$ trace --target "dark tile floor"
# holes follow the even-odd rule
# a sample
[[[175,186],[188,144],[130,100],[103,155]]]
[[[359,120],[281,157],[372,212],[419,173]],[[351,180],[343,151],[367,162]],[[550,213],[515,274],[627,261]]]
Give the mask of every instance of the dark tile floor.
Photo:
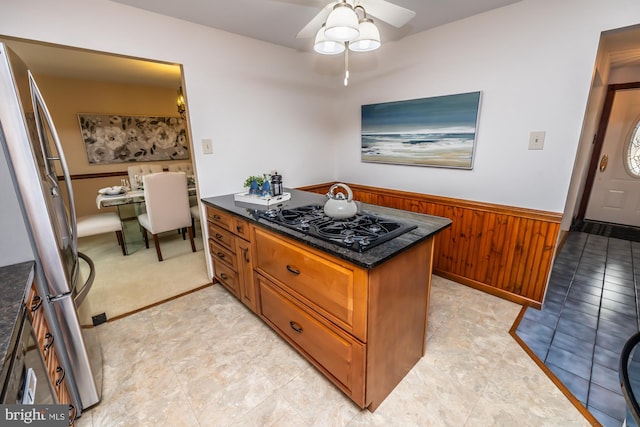
[[[639,330],[638,294],[636,286],[636,276],[640,281],[640,242],[626,240],[576,231],[572,231],[557,256],[553,267],[544,303],[541,310],[528,308],[517,329],[516,333],[586,408],[605,426],[621,426],[626,416],[626,404],[622,394],[618,377],[619,357],[626,340]]]

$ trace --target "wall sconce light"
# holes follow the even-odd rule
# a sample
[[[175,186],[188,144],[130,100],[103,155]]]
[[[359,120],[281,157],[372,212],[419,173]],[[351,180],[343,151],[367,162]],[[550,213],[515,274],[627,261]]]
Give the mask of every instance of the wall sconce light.
[[[176,100],[178,113],[179,113],[181,118],[185,119],[185,113],[186,109],[184,97],[181,85],[177,91],[177,102]]]

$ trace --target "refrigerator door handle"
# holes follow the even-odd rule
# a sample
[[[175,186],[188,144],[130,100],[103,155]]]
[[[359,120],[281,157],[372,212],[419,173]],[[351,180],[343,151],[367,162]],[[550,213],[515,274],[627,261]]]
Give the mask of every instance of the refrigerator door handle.
[[[72,245],[73,252],[77,254],[77,232],[75,204],[70,174],[61,142],[55,130],[54,124],[43,97],[30,71],[28,71],[32,100],[40,141],[46,141],[44,134],[45,130],[42,128],[42,124],[38,120],[40,116],[37,112],[41,112],[47,122],[57,153],[58,157],[51,157],[47,156],[47,160],[59,160],[64,178],[69,204],[69,213],[71,217],[70,222]],[[50,175],[55,173],[55,171],[48,171]],[[48,154],[48,150],[43,150],[43,153]]]
[[[90,269],[89,276],[83,285],[80,289],[75,288],[74,300],[76,304],[76,308],[80,306],[86,297],[90,290],[93,284],[95,276],[95,266],[92,260],[86,255],[78,251],[78,257],[83,260],[87,263]]]

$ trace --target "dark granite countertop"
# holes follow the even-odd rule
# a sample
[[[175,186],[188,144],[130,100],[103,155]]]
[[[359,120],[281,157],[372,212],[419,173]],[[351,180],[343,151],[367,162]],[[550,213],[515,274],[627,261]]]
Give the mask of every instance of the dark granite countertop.
[[[417,213],[358,202],[358,212],[376,215],[408,224],[416,225],[416,228],[364,252],[357,252],[310,236],[302,232],[285,227],[259,217],[260,213],[268,209],[266,206],[235,201],[233,194],[214,197],[203,198],[202,202],[207,205],[221,209],[251,221],[256,225],[299,241],[364,268],[372,268],[397,255],[424,240],[434,235],[451,224],[451,219]],[[314,204],[322,205],[328,200],[326,196],[315,193],[292,189],[287,189],[283,191],[291,193],[291,199],[276,206],[275,208],[292,208]]]
[[[1,290],[0,301],[0,359],[2,362],[2,377],[0,380],[4,382],[6,373],[8,369],[7,363],[10,361],[11,353],[16,342],[19,331],[20,322],[24,313],[24,306],[26,298],[26,292],[29,288],[33,279],[33,275],[34,261],[29,261],[0,268],[0,286]]]

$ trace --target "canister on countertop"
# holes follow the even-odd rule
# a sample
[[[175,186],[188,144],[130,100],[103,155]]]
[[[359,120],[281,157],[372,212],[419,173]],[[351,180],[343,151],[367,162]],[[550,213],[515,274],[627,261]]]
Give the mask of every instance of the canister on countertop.
[[[278,174],[277,170],[272,176],[271,174],[271,191],[273,196],[277,196],[282,195],[283,191],[282,178],[282,176]]]

